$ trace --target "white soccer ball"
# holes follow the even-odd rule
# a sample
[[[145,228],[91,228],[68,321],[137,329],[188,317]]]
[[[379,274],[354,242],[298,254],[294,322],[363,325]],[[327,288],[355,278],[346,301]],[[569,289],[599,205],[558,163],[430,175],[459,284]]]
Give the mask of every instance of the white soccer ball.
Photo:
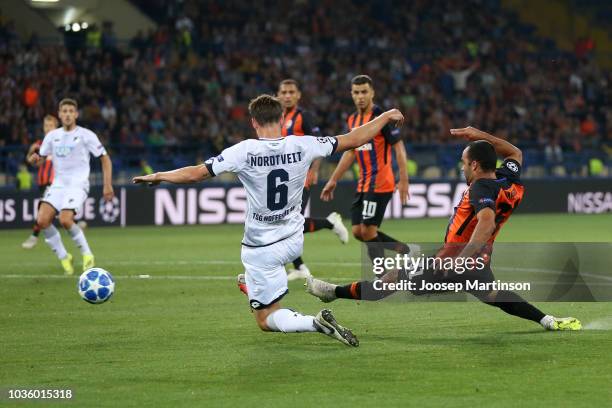
[[[111,273],[101,268],[95,267],[85,271],[80,277],[78,283],[78,291],[83,300],[93,304],[103,303],[110,299],[114,292],[115,283]]]

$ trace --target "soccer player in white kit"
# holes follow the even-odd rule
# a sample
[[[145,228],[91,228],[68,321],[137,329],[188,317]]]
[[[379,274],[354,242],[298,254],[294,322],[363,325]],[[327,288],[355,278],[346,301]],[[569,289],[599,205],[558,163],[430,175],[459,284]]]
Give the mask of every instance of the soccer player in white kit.
[[[103,198],[108,201],[114,197],[112,182],[112,164],[110,158],[95,133],[88,129],[77,126],[78,106],[75,100],[66,98],[60,101],[58,115],[63,126],[47,133],[38,152],[33,152],[27,159],[32,164],[44,162],[46,156],[51,155],[55,174],[53,183],[46,191],[40,203],[37,218],[37,222],[44,234],[46,242],[60,260],[65,273],[71,275],[74,271],[71,254],[66,251],[59,232],[51,222],[59,212],[60,223],[80,249],[83,257],[83,271],[93,267],[96,262],[82,230],[74,221],[75,212],[81,208],[89,192],[90,155],[101,159],[103,174]]]
[[[397,110],[387,111],[372,121],[344,135],[333,137],[293,136],[281,137],[283,109],[279,100],[271,95],[262,95],[250,101],[249,108],[252,125],[259,138],[246,140],[224,150],[219,156],[209,159],[202,165],[185,167],[177,170],[136,177],[133,182],[156,184],[163,181],[174,183],[193,183],[205,180],[225,172],[235,172],[247,191],[247,208],[244,235],[241,254],[250,304],[259,327],[264,331],[291,332],[320,332],[351,346],[358,346],[358,340],[350,330],[339,325],[330,310],[323,310],[316,316],[303,315],[293,310],[281,307],[280,301],[288,292],[286,271],[284,265],[302,255],[303,245],[303,227],[304,219],[301,213],[302,192],[307,173],[313,160],[360,146],[372,139],[388,122],[404,120],[402,114]]]

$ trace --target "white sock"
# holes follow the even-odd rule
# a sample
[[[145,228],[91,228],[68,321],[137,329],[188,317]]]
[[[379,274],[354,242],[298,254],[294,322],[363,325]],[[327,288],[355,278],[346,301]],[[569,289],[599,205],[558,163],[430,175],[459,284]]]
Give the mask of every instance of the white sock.
[[[90,249],[87,241],[83,232],[79,226],[75,223],[68,231],[73,240],[80,249],[82,254],[92,254]]]
[[[552,327],[554,321],[554,317],[550,315],[545,315],[540,321],[540,323],[543,327],[548,328]]]
[[[59,259],[63,259],[67,257],[67,252],[64,246],[59,232],[54,225],[51,225],[47,228],[42,230],[45,237],[45,241],[51,248],[56,254]]]
[[[268,315],[266,322],[268,327],[272,331],[278,331],[286,333],[295,332],[318,332],[314,324],[314,316],[306,316],[289,309],[280,309]]]

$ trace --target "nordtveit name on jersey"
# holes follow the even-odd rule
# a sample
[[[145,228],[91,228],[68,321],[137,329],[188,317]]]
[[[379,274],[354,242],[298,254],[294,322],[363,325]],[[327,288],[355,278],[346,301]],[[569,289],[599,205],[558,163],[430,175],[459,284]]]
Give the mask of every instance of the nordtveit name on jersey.
[[[267,156],[262,156],[248,155],[248,162],[250,166],[257,167],[275,166],[287,164],[295,163],[299,162],[303,160],[302,151],[297,151],[299,152],[281,154],[277,155]]]

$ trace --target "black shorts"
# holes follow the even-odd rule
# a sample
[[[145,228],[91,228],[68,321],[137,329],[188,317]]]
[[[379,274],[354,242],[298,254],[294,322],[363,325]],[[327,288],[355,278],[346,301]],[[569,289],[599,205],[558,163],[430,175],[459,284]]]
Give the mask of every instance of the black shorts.
[[[351,208],[351,213],[352,225],[359,225],[359,224],[380,226],[382,222],[388,204],[393,194],[392,192],[386,193],[378,193],[368,192],[366,193],[356,193],[354,201]]]
[[[310,189],[308,188],[304,188],[303,190],[302,199],[302,204],[301,213],[303,216],[310,197]]]
[[[48,187],[50,187],[50,183],[49,185],[39,185],[39,192],[42,198],[44,195]]]

